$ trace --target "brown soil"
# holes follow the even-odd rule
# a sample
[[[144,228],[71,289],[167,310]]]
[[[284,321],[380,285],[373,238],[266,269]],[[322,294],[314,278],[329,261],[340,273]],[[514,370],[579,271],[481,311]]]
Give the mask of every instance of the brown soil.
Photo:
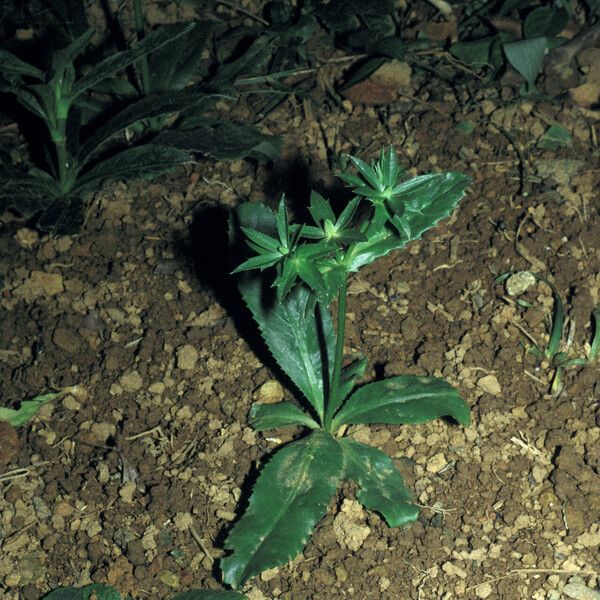
[[[597,112],[519,99],[509,104],[491,90],[465,103],[432,79],[415,97],[376,107],[285,102],[261,125],[285,138],[284,160],[275,168],[249,162],[201,163],[160,181],[110,184],[93,199],[82,235],[52,239],[8,223],[0,240],[0,274],[5,279],[0,302],[0,371],[4,406],[55,389],[76,386],[69,394],[44,406],[32,422],[18,430],[21,448],[0,476],[0,587],[5,600],[36,600],[56,586],[109,583],[135,598],[166,599],[179,589],[219,587],[217,563],[225,536],[261,460],[294,433],[287,430],[262,436],[246,426],[247,411],[273,373],[246,339],[252,322],[240,309],[220,261],[225,210],[249,198],[275,202],[284,187],[293,202],[306,202],[309,186],[332,191],[329,158],[345,151],[371,158],[382,145],[393,143],[412,173],[443,169],[470,173],[476,180],[456,215],[416,243],[362,271],[350,284],[348,353],[363,352],[370,360],[369,378],[406,373],[447,376],[472,407],[473,423],[467,430],[442,420],[419,426],[357,426],[348,433],[394,456],[423,508],[417,524],[391,530],[378,515],[357,509],[351,486],[341,490],[301,556],[288,565],[253,578],[246,590],[250,599],[529,599],[590,598],[599,582],[600,508],[600,424],[598,363],[568,370],[559,397],[548,394],[552,370],[525,353],[530,343],[522,330],[545,344],[553,298],[545,284],[537,284],[522,296],[533,306],[521,309],[494,278],[508,271],[543,271],[561,293],[573,331],[569,356],[584,356],[592,333],[591,312],[600,302],[600,219]],[[535,142],[550,123],[558,122],[573,134],[573,147],[557,151],[538,150]],[[473,123],[474,133],[463,136],[455,126],[460,120]],[[238,107],[241,119],[250,108]]]

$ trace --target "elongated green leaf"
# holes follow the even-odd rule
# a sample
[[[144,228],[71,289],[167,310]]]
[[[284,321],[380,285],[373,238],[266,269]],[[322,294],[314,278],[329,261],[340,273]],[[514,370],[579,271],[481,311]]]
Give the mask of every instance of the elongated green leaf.
[[[456,389],[441,378],[404,375],[364,385],[349,397],[333,422],[333,430],[343,424],[374,423],[400,424],[409,423],[422,423],[443,416],[449,416],[466,426],[470,423],[470,412],[468,406],[460,397]]]
[[[39,100],[36,96],[27,89],[18,89],[13,90],[18,102],[28,110],[42,119],[45,119],[46,113]]]
[[[207,96],[205,92],[183,90],[185,91],[158,95],[150,95],[130,104],[99,128],[95,130],[94,134],[87,139],[78,152],[78,160],[80,164],[84,163],[88,156],[98,149],[98,147],[112,136],[139,121],[178,112],[193,105],[199,105],[203,99]]]
[[[175,148],[153,144],[146,145],[129,148],[97,164],[78,178],[76,188],[78,190],[86,189],[99,185],[102,180],[125,178],[129,179],[156,175],[169,172],[179,165],[190,161],[189,153]]]
[[[418,239],[441,220],[449,216],[464,195],[466,190],[472,179],[460,173],[430,174],[416,177],[394,188],[394,196],[388,203],[404,226],[400,231],[396,231],[388,225],[382,227],[376,218],[366,233],[368,240],[353,245],[348,254],[349,271],[356,271],[362,266],[370,263],[393,250],[400,249],[411,241]]]
[[[36,67],[20,59],[11,53],[0,49],[0,72],[2,76],[10,80],[15,77],[25,76],[29,76],[42,81],[44,80],[44,73]]]
[[[185,34],[195,26],[191,23],[176,34],[172,34],[169,30],[160,29],[153,32],[148,35],[140,42],[130,49],[119,52],[108,57],[96,65],[85,75],[74,84],[72,90],[72,97],[75,98],[115,72],[123,69],[137,60],[142,56],[154,51],[168,43]]]
[[[317,304],[318,315],[311,308],[312,304],[309,291],[300,285],[281,301],[269,304],[269,292],[262,278],[255,277],[241,280],[240,289],[244,299],[259,326],[263,338],[278,364],[305,396],[315,410],[319,418],[323,418],[324,404],[324,380],[323,365],[333,361],[335,338],[332,321],[326,307]],[[330,367],[325,372],[330,372]]]
[[[156,142],[211,156],[217,160],[235,160],[250,157],[273,160],[279,156],[280,150],[280,139],[274,136],[262,134],[256,127],[247,123],[215,122],[207,119],[206,123],[190,128],[171,130],[162,132],[155,138]]]
[[[234,552],[221,561],[224,582],[236,588],[250,577],[268,569],[288,562],[301,552],[316,523],[323,517],[343,473],[344,463],[340,444],[329,434],[320,430],[312,433],[306,438],[293,442],[277,452],[263,468],[252,493],[247,510],[228,536],[225,547]]]
[[[52,57],[52,67],[54,71],[59,71],[72,66],[74,61],[83,51],[89,43],[94,33],[93,29],[89,29],[66,47],[54,53]]]
[[[195,22],[193,28],[189,30],[180,37],[174,38],[182,29],[187,27],[186,23],[161,26],[176,40],[174,42],[165,44],[159,51],[154,52],[149,56],[150,88],[153,92],[173,92],[183,89],[191,80],[203,61],[204,50],[215,24],[207,20],[202,22]]]
[[[270,404],[257,403],[252,406],[249,416],[249,425],[258,431],[262,431],[292,425],[302,425],[312,429],[316,429],[320,426],[297,405],[289,401],[283,401]]]
[[[357,494],[357,499],[365,508],[379,512],[385,519],[390,527],[401,526],[416,520],[419,513],[418,507],[411,503],[412,495],[405,485],[402,476],[389,456],[377,449],[347,438],[342,438],[339,442],[344,453],[345,469],[344,479],[354,480],[361,488]]]
[[[14,427],[18,427],[26,423],[34,417],[42,406],[43,405],[60,395],[60,393],[48,393],[46,394],[39,395],[29,400],[25,400],[20,403],[20,408],[15,410],[10,408],[0,407],[0,421],[6,421]]]
[[[278,252],[274,252],[270,253],[266,253],[251,257],[236,267],[231,273],[237,273],[245,271],[257,269],[262,270],[274,265],[281,260],[281,254]]]

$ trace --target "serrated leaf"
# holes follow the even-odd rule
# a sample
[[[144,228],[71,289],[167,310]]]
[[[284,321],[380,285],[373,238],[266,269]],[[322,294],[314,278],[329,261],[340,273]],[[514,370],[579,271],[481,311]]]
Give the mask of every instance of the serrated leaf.
[[[259,326],[261,334],[274,358],[293,383],[304,395],[315,410],[319,418],[323,418],[324,404],[324,386],[323,365],[333,361],[335,338],[331,318],[326,307],[317,306],[318,316],[316,312],[309,309],[310,301],[310,291],[299,285],[281,301],[273,302],[274,298],[269,298],[269,291],[262,278],[246,278],[240,282],[240,289],[243,298]],[[322,350],[328,359],[324,360]]]
[[[503,49],[508,60],[512,67],[524,77],[531,89],[535,86],[535,81],[543,68],[545,54],[548,47],[548,40],[544,37],[521,40],[504,44]]]
[[[43,405],[59,396],[61,393],[47,393],[35,397],[29,400],[25,400],[20,403],[19,409],[13,409],[0,407],[0,421],[6,421],[14,427],[18,427],[26,423],[32,419]]]
[[[401,526],[414,521],[418,518],[419,510],[412,502],[412,495],[406,487],[402,476],[389,456],[377,449],[347,438],[339,439],[344,454],[345,468],[344,479],[354,481],[361,488],[356,495],[359,502],[367,509],[376,511],[382,515],[390,527]]]
[[[258,431],[262,431],[286,426],[297,425],[302,425],[312,429],[316,429],[320,426],[297,405],[289,401],[283,401],[271,404],[256,403],[252,407],[249,414],[249,423],[251,427]]]
[[[352,246],[348,254],[348,265],[351,272],[357,271],[361,266],[370,263],[393,250],[400,249],[411,241],[418,239],[441,220],[449,216],[464,195],[466,189],[471,182],[470,178],[460,173],[444,173],[418,176],[394,188],[394,197],[387,202],[405,221],[410,235],[396,233],[389,228],[381,225],[378,218],[374,217],[366,232],[368,238],[367,242],[360,242]],[[386,217],[382,211],[380,217]]]
[[[172,600],[246,600],[248,597],[238,592],[227,590],[191,590],[176,595]]]
[[[351,395],[339,411],[333,421],[333,431],[343,424],[366,424],[379,423],[394,424],[421,423],[444,416],[449,416],[466,426],[470,423],[470,412],[468,406],[460,397],[456,389],[441,378],[404,375],[364,385]]]
[[[188,153],[179,149],[155,144],[147,144],[126,149],[97,164],[81,175],[77,180],[75,189],[88,189],[96,186],[106,179],[117,179],[121,178],[130,179],[156,175],[170,172],[179,165],[189,162],[190,158]]]
[[[224,582],[236,588],[249,578],[267,569],[284,564],[297,556],[303,549],[315,525],[325,514],[330,500],[343,473],[344,464],[341,446],[329,433],[319,430],[302,439],[289,444],[277,452],[263,468],[252,493],[247,510],[231,531],[224,545],[233,553],[220,561]]]

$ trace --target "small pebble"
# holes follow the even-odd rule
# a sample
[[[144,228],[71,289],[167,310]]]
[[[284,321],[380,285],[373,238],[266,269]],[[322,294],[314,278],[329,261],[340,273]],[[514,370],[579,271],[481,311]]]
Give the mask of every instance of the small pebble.
[[[284,396],[284,391],[282,385],[276,380],[268,380],[260,386],[258,390],[257,397],[258,402],[268,404],[273,404],[281,401]]]
[[[483,377],[478,380],[476,385],[480,389],[486,393],[496,396],[501,396],[502,390],[498,381],[495,375],[490,374]]]
[[[436,474],[440,472],[448,463],[443,453],[438,453],[432,457],[428,460],[426,469],[429,473]]]
[[[509,296],[517,296],[522,294],[536,283],[536,278],[530,271],[520,271],[510,276],[506,281],[505,288]]]
[[[177,368],[184,370],[191,370],[195,368],[197,362],[199,357],[198,352],[195,347],[189,344],[185,344],[178,349],[177,354]]]
[[[131,371],[122,375],[119,379],[119,383],[124,391],[130,393],[134,393],[138,391],[142,388],[143,382],[141,375],[136,371]]]
[[[475,588],[475,592],[477,597],[483,599],[488,598],[492,593],[493,589],[490,583],[482,583]]]

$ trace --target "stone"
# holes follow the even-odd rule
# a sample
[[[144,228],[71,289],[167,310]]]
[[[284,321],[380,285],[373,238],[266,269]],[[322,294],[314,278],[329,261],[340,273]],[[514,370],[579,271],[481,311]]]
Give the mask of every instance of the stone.
[[[138,391],[142,388],[143,382],[141,375],[136,371],[131,371],[122,375],[119,379],[119,383],[123,390],[124,391],[130,393],[134,393]]]
[[[442,570],[447,574],[451,576],[457,576],[462,579],[466,579],[467,575],[466,571],[449,561],[442,564]]]
[[[105,422],[101,422],[99,423],[94,423],[91,427],[91,432],[96,440],[102,443],[106,442],[110,438],[116,436],[116,427],[113,423]]]
[[[11,294],[18,299],[22,299],[26,302],[31,302],[39,298],[53,296],[63,292],[64,288],[62,275],[53,273],[49,273],[38,271],[32,271],[29,277],[20,285],[15,288]]]
[[[279,571],[278,567],[273,567],[275,568],[267,569],[260,574],[260,577],[262,581],[267,582],[273,579],[278,576],[279,572]]]
[[[131,481],[126,481],[121,487],[119,491],[119,495],[125,504],[129,504],[133,503],[133,497],[136,491],[136,484]]]
[[[436,474],[440,472],[448,463],[443,453],[438,453],[432,457],[428,460],[426,468],[429,473]]]
[[[284,390],[281,384],[276,380],[267,380],[258,388],[257,397],[258,402],[266,404],[273,404],[281,401],[284,396]]]
[[[191,514],[187,512],[178,512],[173,519],[173,523],[176,529],[182,532],[187,531],[193,524],[193,518]]]
[[[495,375],[491,374],[483,377],[478,380],[476,385],[480,389],[486,393],[496,396],[501,396],[502,390],[498,381]]]
[[[522,294],[530,288],[536,283],[536,278],[530,271],[521,271],[515,273],[508,278],[505,284],[505,288],[509,296],[517,296]]]
[[[81,338],[76,331],[62,327],[56,327],[53,332],[52,339],[53,343],[60,348],[68,353],[75,354],[79,351],[81,344]]]
[[[69,394],[63,398],[62,402],[63,408],[74,411],[78,411],[81,407],[81,403],[77,401],[77,399],[73,395]]]
[[[198,352],[195,347],[189,344],[185,344],[178,349],[177,354],[177,368],[184,370],[191,370],[195,368],[197,362],[199,357]]]
[[[569,582],[564,586],[563,591],[564,595],[574,600],[600,600],[600,590],[595,590],[586,586],[584,582],[581,578],[576,576],[571,578]]]
[[[352,551],[357,551],[364,543],[370,532],[370,528],[362,523],[364,520],[364,512],[360,504],[355,501],[344,499],[340,512],[335,518],[333,524],[333,530],[336,538],[341,547],[346,548]]]
[[[600,530],[594,533],[590,532],[586,532],[581,535],[577,538],[577,543],[585,547],[596,547],[600,546]]]
[[[486,582],[479,585],[475,588],[475,593],[478,598],[485,599],[491,595],[493,591],[491,584]]]
[[[32,229],[28,228],[20,228],[15,235],[15,239],[19,245],[23,248],[28,250],[32,249],[36,246],[39,241],[39,236],[38,232]]]

